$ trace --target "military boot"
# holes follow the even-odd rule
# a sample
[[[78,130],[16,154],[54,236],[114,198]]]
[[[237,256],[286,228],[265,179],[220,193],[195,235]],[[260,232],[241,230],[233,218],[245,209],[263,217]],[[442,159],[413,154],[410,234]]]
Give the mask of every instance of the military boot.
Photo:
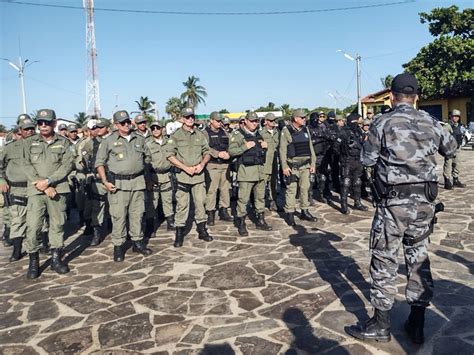
[[[304,220],[312,222],[316,222],[317,220],[317,218],[312,215],[311,214],[307,209],[303,209],[301,212],[300,217],[301,220]]]
[[[61,248],[57,248],[55,249],[51,249],[52,253],[51,262],[51,269],[55,271],[59,274],[65,274],[69,272],[70,271],[68,267],[62,260],[62,250]]]
[[[238,232],[240,236],[248,236],[248,232],[246,226],[245,220],[245,216],[241,217],[236,217],[235,222],[237,229],[238,227]]]
[[[209,235],[206,226],[206,222],[200,222],[202,223],[198,223],[197,226],[198,238],[207,242],[209,242],[213,240],[213,237]]]
[[[408,319],[405,323],[405,329],[413,343],[418,344],[422,344],[424,341],[424,331],[425,309],[427,308],[420,306],[411,306],[411,312]]]
[[[362,204],[360,199],[355,199],[354,204],[354,209],[362,211],[368,211],[368,207],[367,207]]]
[[[145,256],[148,256],[152,254],[152,250],[146,247],[146,246],[142,240],[138,240],[140,241],[133,241],[133,244],[132,251],[136,253],[139,253]]]
[[[39,238],[41,245],[41,247],[39,251],[42,254],[50,254],[51,250],[50,251],[48,236],[48,232],[41,232]]]
[[[463,183],[459,180],[460,179],[456,177],[454,178],[453,179],[453,185],[454,187],[465,188],[466,186],[467,185]]]
[[[226,208],[221,207],[219,210],[219,219],[228,222],[234,221],[233,220],[232,216],[228,213],[228,209]]]
[[[446,179],[445,177],[444,182],[444,189],[448,190],[452,190],[453,188],[453,184],[450,179]]]
[[[9,259],[10,262],[12,262],[20,260],[22,255],[22,244],[23,238],[19,237],[21,238],[15,238],[11,239],[13,247],[13,249],[11,257]]]
[[[294,212],[287,212],[286,215],[286,221],[289,226],[296,226],[295,220],[294,217]]]
[[[83,211],[79,211],[79,227],[82,227],[84,224],[84,213]]]
[[[209,211],[207,212],[208,216],[207,221],[207,225],[212,226],[216,225],[215,224],[215,211]]]
[[[170,231],[176,230],[175,229],[174,218],[173,216],[169,216],[167,217],[166,218],[167,226],[167,230]]]
[[[4,229],[2,237],[2,240],[5,247],[7,247],[12,246],[12,244],[10,238],[10,227],[6,225],[4,225]]]
[[[264,213],[257,213],[256,216],[257,217],[256,224],[256,228],[260,230],[267,231],[273,230],[272,229],[272,227],[266,223],[264,216]]]
[[[90,246],[97,246],[100,244],[101,240],[101,230],[100,226],[94,226],[93,229],[93,236],[91,241]]]
[[[346,333],[355,338],[361,340],[374,340],[380,342],[388,342],[391,340],[390,327],[390,316],[389,311],[382,311],[375,308],[374,316],[367,321],[365,325],[350,326],[345,328]]]
[[[123,246],[121,245],[117,246],[114,246],[114,262],[123,262],[124,260],[124,253]]]
[[[29,256],[29,265],[27,273],[27,278],[30,279],[34,279],[39,277],[39,254],[40,253],[36,252],[34,253],[30,253]]]
[[[85,226],[86,226],[84,230],[83,235],[92,235],[93,231],[93,229],[91,225],[91,221],[92,220],[89,219],[85,220]]]
[[[184,236],[185,230],[184,232],[184,227],[176,227],[176,231],[174,245],[175,248],[181,247],[183,246]]]

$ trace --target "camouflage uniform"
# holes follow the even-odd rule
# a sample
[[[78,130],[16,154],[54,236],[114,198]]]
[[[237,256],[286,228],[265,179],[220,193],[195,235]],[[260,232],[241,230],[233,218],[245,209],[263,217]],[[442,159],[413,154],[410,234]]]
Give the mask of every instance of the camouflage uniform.
[[[410,305],[426,307],[433,296],[433,283],[430,270],[430,263],[427,250],[428,241],[427,237],[434,214],[434,197],[425,192],[430,185],[433,192],[437,187],[436,161],[435,156],[438,152],[445,156],[452,156],[457,146],[454,138],[445,131],[437,121],[423,111],[418,111],[410,105],[398,104],[392,112],[381,116],[371,124],[368,141],[364,144],[361,154],[361,159],[364,166],[375,167],[375,178],[388,189],[388,194],[377,203],[370,238],[371,261],[370,266],[371,288],[371,303],[377,310],[386,311],[391,310],[397,290],[396,281],[398,265],[397,256],[402,241],[407,269],[406,299]]]
[[[465,187],[466,185],[462,183],[459,179],[460,171],[462,167],[459,157],[459,154],[464,137],[465,129],[460,121],[456,122],[450,120],[449,124],[445,124],[444,127],[455,139],[457,142],[458,147],[453,157],[449,158],[445,158],[444,162],[443,171],[443,175],[445,182],[445,189],[452,189],[453,185],[457,187]],[[460,118],[460,114],[461,114],[459,110],[453,110],[450,116],[456,115]]]

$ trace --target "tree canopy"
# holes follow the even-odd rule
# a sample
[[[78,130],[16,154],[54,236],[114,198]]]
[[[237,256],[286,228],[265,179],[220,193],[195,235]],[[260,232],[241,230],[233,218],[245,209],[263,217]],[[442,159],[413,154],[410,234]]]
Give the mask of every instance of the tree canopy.
[[[182,101],[185,102],[186,106],[195,109],[199,104],[204,103],[205,105],[205,99],[204,99],[207,95],[206,89],[202,86],[197,84],[200,80],[199,78],[194,76],[189,76],[187,81],[183,82],[183,86],[187,89],[180,95]]]
[[[172,97],[167,101],[165,110],[168,115],[170,115],[173,120],[176,120],[179,116],[182,109],[183,107],[184,109],[184,104],[180,98],[176,97]]]
[[[428,23],[430,33],[436,37],[434,41],[422,48],[415,58],[403,65],[406,70],[417,77],[421,91],[421,98],[428,99],[445,97],[474,96],[474,70],[472,64],[472,54],[474,50],[474,37],[473,32],[474,10],[466,9],[459,13],[457,5],[446,8],[435,8],[429,13],[420,13],[420,23]]]

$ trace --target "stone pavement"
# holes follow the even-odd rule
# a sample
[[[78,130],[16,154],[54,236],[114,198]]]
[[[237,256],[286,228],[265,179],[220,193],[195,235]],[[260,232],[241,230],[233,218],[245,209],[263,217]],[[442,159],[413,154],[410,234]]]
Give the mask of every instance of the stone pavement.
[[[250,225],[250,237],[239,238],[231,223],[221,223],[209,229],[216,240],[212,244],[199,241],[194,231],[187,236],[184,247],[177,249],[172,248],[173,235],[161,227],[150,241],[154,254],[147,258],[135,255],[129,249],[124,263],[113,263],[112,246],[108,237],[99,248],[86,248],[87,241],[78,230],[67,239],[67,259],[72,271],[67,275],[59,276],[47,267],[37,281],[26,280],[27,258],[15,263],[8,263],[9,249],[0,249],[0,354],[87,353],[125,354],[129,353],[186,354],[401,354],[405,353],[442,354],[474,354],[474,174],[474,152],[467,150],[462,153],[465,170],[462,176],[470,188],[449,191],[441,190],[440,199],[446,204],[446,211],[440,214],[430,248],[436,290],[432,306],[427,310],[426,343],[422,346],[414,346],[407,339],[401,327],[410,310],[404,301],[404,266],[400,266],[399,293],[392,315],[393,338],[390,343],[361,343],[345,335],[344,326],[366,318],[372,313],[367,302],[368,237],[373,210],[342,215],[330,206],[320,204],[312,210],[321,218],[317,223],[304,222],[294,228],[288,227],[275,213],[267,218],[275,230],[267,233],[258,232]]]

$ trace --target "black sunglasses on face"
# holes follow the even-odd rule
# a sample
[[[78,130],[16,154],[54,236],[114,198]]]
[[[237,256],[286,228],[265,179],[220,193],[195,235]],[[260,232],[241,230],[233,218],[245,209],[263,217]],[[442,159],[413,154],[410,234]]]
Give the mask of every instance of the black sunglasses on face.
[[[131,121],[129,120],[125,120],[127,121],[120,122],[118,123],[122,126],[129,125],[131,124]]]
[[[158,126],[157,126],[153,126],[149,129],[154,130],[160,130],[163,128]]]
[[[52,122],[40,120],[38,122],[37,120],[37,125],[40,126],[51,126]]]
[[[258,118],[257,120],[249,120],[250,122],[255,123],[259,122]]]

